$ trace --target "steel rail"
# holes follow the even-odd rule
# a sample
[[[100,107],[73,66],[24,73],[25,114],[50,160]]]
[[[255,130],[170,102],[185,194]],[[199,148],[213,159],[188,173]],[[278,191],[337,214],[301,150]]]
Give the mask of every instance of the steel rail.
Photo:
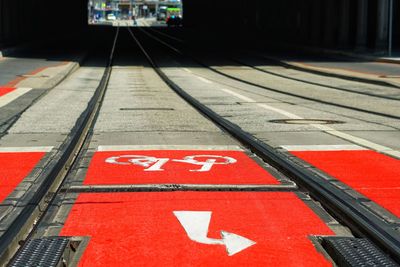
[[[333,73],[328,73],[323,71],[307,69],[297,66],[290,64],[275,58],[257,54],[253,54],[253,56],[274,62],[281,66],[303,72],[305,72],[323,76],[336,78],[344,80],[352,81],[381,86],[395,88],[399,90],[400,86],[394,84],[389,82],[359,77],[353,77],[346,75],[339,74]],[[185,41],[176,37],[171,36],[154,29],[148,28],[152,31],[171,39],[181,43],[185,43]],[[360,59],[358,57],[346,55],[348,58],[352,58],[358,60]],[[330,57],[336,57],[333,55],[327,55]],[[334,89],[336,88],[331,88]]]
[[[276,168],[290,177],[299,185],[305,189],[316,199],[322,204],[337,218],[344,222],[355,234],[366,237],[370,239],[398,262],[400,262],[400,234],[394,229],[375,214],[351,196],[316,174],[299,166],[291,160],[282,154],[276,152],[274,148],[266,144],[241,128],[237,125],[225,119],[190,95],[168,77],[157,64],[146,50],[134,33],[128,28],[133,39],[155,71],[168,86],[191,105],[212,121],[248,147],[260,157]]]
[[[327,105],[348,109],[383,117],[394,119],[400,119],[400,116],[379,112],[369,110],[352,106],[345,105],[337,103],[333,103],[328,101],[323,100],[294,93],[288,92],[249,81],[230,75],[209,66],[194,56],[183,53],[182,51],[151,34],[144,30],[141,31],[147,35],[151,38],[159,42],[181,56],[188,57],[190,58],[198,64],[218,74],[236,81],[249,85],[278,93],[307,100]]]
[[[285,79],[294,81],[306,84],[317,86],[334,90],[340,91],[357,94],[359,95],[372,97],[382,99],[392,100],[396,101],[400,101],[400,97],[394,97],[365,92],[362,92],[351,89],[327,85],[321,83],[309,81],[297,78],[296,78],[281,74],[266,70],[262,68],[243,62],[243,61],[231,58],[232,61],[237,63],[248,67],[260,72]],[[389,86],[385,86],[383,87],[387,87]]]
[[[90,130],[93,126],[97,115],[101,106],[109,80],[111,74],[114,55],[119,33],[119,28],[117,28],[114,38],[109,58],[107,60],[106,67],[100,82],[86,108],[77,121],[66,140],[60,147],[60,149],[54,156],[41,175],[44,179],[39,188],[29,200],[29,202],[16,217],[11,224],[0,237],[0,266],[6,265],[18,249],[19,242],[29,237],[46,211],[59,189],[63,181],[68,174],[88,136]]]
[[[352,76],[336,73],[330,72],[325,72],[321,70],[304,68],[303,67],[294,65],[269,56],[264,55],[260,55],[254,54],[253,56],[269,61],[276,63],[281,66],[287,68],[299,71],[313,74],[321,76],[330,77],[349,81],[358,82],[366,84],[381,86],[390,88],[395,89],[400,89],[400,86],[394,84],[387,81],[379,80],[372,79]]]
[[[396,97],[386,96],[370,93],[364,92],[360,92],[352,89],[339,87],[316,82],[309,81],[302,79],[296,78],[270,71],[264,69],[247,63],[232,57],[233,56],[225,56],[234,62],[264,73],[266,73],[278,77],[307,84],[318,86],[335,90],[368,96],[384,99],[396,100],[400,100],[400,97]],[[242,51],[246,54],[252,57],[261,59],[275,63],[283,67],[296,70],[302,72],[308,73],[315,74],[319,76],[332,76],[330,75],[326,75],[326,73],[321,71],[314,73],[300,67],[297,68],[278,59],[258,55],[254,53],[247,51]],[[370,80],[361,79],[362,81],[351,79],[344,79],[350,81],[364,83],[370,85],[376,85],[390,88],[399,89],[399,87],[382,81],[373,82],[369,82]],[[149,29],[149,30],[159,35],[161,35],[169,39],[181,44],[187,44],[188,42],[178,38],[159,31],[154,29]],[[335,78],[341,78],[339,77],[332,77]]]

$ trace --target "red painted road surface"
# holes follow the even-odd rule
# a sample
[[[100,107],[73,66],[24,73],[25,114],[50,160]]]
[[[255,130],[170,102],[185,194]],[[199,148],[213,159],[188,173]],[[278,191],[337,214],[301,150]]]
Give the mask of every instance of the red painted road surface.
[[[5,95],[15,90],[17,88],[9,87],[0,87],[0,97]]]
[[[151,184],[160,183],[203,184],[280,184],[275,178],[251,159],[243,152],[239,151],[187,151],[161,150],[159,151],[128,151],[106,152],[96,152],[91,162],[84,184],[88,185],[99,184]]]
[[[294,155],[310,163],[319,169],[336,178],[370,199],[388,210],[400,218],[400,160],[395,159],[390,157],[373,151],[363,150],[357,151],[314,151],[290,152]]]
[[[13,153],[0,153],[0,204],[19,184],[33,169],[36,165],[42,158],[45,154],[45,152],[18,152]]]
[[[333,235],[332,231],[293,193],[227,192],[155,192],[153,193],[127,193],[81,194],[74,205],[61,233],[62,236],[89,236],[90,240],[78,266],[275,266],[332,266],[317,250],[309,239],[309,235]],[[250,246],[229,257],[223,244],[207,244],[200,240],[194,241],[190,239],[181,222],[175,214],[176,211],[186,212],[212,212],[209,228],[205,227],[205,239],[221,240],[221,230],[239,235],[255,242]],[[202,224],[199,220],[194,222],[197,227]]]

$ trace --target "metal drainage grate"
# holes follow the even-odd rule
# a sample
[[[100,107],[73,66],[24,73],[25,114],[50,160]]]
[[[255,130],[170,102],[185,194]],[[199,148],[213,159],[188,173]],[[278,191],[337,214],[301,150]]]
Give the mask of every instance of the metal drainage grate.
[[[338,266],[353,267],[366,266],[370,267],[375,266],[395,267],[398,266],[395,262],[386,255],[378,248],[367,239],[363,238],[345,237],[323,237],[322,245],[332,258],[336,262]]]
[[[281,124],[299,124],[303,125],[316,124],[342,124],[346,122],[334,120],[312,119],[283,119],[281,120],[270,120],[269,122]]]
[[[26,243],[18,253],[9,266],[12,267],[55,267],[64,266],[63,261],[63,255],[66,248],[69,242],[69,238],[59,237],[52,237],[48,238],[43,238],[30,240],[26,242]]]

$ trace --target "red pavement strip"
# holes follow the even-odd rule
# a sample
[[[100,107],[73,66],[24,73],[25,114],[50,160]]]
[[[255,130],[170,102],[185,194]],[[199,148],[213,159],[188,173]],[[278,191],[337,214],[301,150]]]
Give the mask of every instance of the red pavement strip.
[[[334,177],[388,210],[400,218],[400,160],[369,150],[358,150],[356,151],[291,151],[292,154],[304,160],[319,169]]]
[[[267,193],[251,192],[155,192],[151,193],[103,193],[81,194],[75,203],[60,234],[62,236],[89,236],[90,240],[78,266],[254,266],[333,266],[316,249],[309,238],[312,235],[335,235],[323,221],[293,193],[271,192]],[[222,231],[241,236],[244,240],[239,241],[244,245],[229,256],[226,244],[233,246],[237,239],[222,239]]]
[[[5,95],[15,90],[17,89],[13,87],[1,87],[0,85],[0,97]]]
[[[130,151],[96,152],[90,164],[89,169],[84,184],[88,185],[99,184],[150,184],[155,183],[208,184],[281,184],[275,178],[251,159],[243,151],[209,151],[155,150],[145,151]]]
[[[0,152],[0,203],[4,201],[10,193],[14,191],[14,190],[25,177],[31,172],[38,162],[42,159],[46,152],[5,152],[7,153]]]

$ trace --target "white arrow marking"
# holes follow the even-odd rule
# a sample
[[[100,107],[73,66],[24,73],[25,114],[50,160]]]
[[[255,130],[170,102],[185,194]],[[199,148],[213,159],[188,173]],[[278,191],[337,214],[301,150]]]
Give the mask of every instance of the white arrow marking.
[[[228,255],[231,256],[247,248],[256,244],[256,242],[236,234],[230,233],[225,231],[221,231],[221,235],[222,239],[216,239],[208,238],[207,236],[212,213],[211,211],[175,211],[173,212],[185,230],[189,238],[193,241],[204,244],[213,245],[225,245]]]

